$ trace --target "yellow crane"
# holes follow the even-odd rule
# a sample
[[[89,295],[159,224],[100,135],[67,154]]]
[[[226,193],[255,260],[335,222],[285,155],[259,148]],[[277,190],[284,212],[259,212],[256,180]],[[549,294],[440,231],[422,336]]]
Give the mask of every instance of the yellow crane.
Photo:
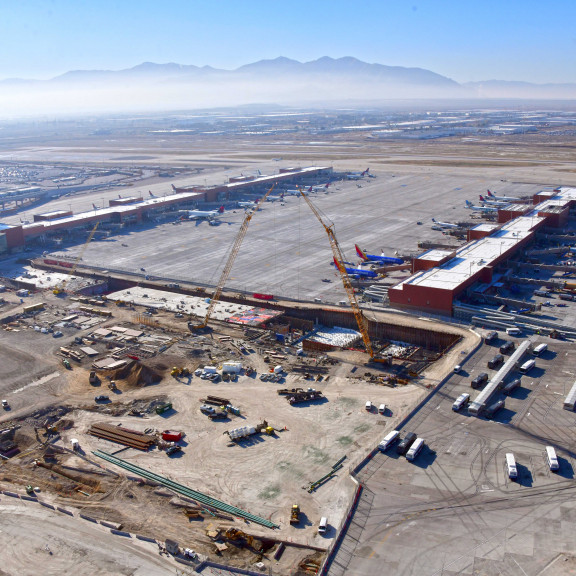
[[[219,300],[225,284],[232,269],[235,260],[247,231],[248,227],[253,216],[255,214],[274,188],[274,184],[258,202],[253,209],[248,210],[243,221],[227,260],[214,293],[208,306],[203,322],[199,324],[188,323],[190,330],[197,330],[205,328],[208,324],[210,318],[215,306]]]
[[[334,232],[334,223],[327,224],[318,210],[306,194],[300,190],[300,193],[316,217],[324,228],[328,236],[333,253],[336,266],[339,272],[351,306],[367,352],[373,362],[387,362],[386,359],[376,357],[368,332],[366,319],[359,305],[350,279],[343,263],[345,260],[340,248]]]
[[[65,294],[65,287],[68,280],[71,276],[73,276],[82,259],[83,255],[91,241],[100,223],[98,220],[95,225],[91,231],[78,256],[71,270],[70,271],[69,276],[59,283],[53,290],[53,294],[58,295]]]

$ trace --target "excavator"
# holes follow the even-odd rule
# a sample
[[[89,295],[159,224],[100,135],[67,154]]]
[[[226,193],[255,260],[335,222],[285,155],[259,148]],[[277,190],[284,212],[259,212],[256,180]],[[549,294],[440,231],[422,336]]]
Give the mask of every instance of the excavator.
[[[339,272],[351,306],[367,352],[370,357],[371,361],[378,363],[388,363],[388,359],[379,357],[375,352],[368,333],[367,321],[358,303],[351,281],[344,264],[345,260],[335,235],[333,222],[328,223],[316,207],[308,196],[300,191],[301,195],[308,205],[327,233],[332,250],[336,267]]]

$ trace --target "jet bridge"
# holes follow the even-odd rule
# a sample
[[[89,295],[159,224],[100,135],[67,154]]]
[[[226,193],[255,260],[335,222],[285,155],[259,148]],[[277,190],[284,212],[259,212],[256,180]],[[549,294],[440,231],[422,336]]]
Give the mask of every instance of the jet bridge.
[[[530,345],[530,340],[524,340],[511,356],[489,382],[482,392],[469,404],[468,411],[470,414],[479,415],[489,402],[495,392],[502,388],[505,378],[511,373],[527,351]]]

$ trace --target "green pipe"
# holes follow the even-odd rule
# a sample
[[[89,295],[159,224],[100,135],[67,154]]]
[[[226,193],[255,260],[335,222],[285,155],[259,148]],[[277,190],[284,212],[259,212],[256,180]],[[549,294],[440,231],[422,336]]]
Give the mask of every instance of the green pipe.
[[[200,503],[236,516],[270,528],[279,528],[279,526],[270,521],[208,496],[198,491],[189,488],[150,471],[135,465],[102,451],[93,451],[94,455],[135,474],[163,485]]]

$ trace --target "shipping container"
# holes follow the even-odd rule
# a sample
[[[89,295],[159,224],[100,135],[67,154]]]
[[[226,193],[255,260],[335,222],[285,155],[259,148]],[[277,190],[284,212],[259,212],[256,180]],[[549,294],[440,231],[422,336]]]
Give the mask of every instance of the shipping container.
[[[167,441],[176,442],[181,440],[183,436],[182,432],[178,431],[168,430],[166,430],[162,432],[162,440]]]
[[[266,300],[273,300],[274,298],[274,296],[270,294],[257,293],[253,293],[253,297],[257,299]]]

